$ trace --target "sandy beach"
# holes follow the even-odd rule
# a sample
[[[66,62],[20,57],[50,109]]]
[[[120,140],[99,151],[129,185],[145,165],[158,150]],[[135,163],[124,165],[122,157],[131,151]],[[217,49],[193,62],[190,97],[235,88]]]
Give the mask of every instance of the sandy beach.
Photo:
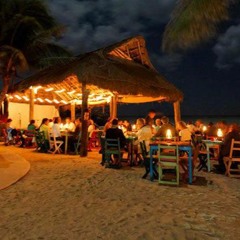
[[[240,223],[240,196],[239,179],[230,178],[220,175],[205,172],[197,173],[198,181],[193,185],[182,185],[178,187],[160,186],[156,181],[152,182],[141,179],[144,169],[139,167],[125,167],[119,170],[115,169],[106,169],[99,164],[101,157],[97,152],[89,152],[88,158],[80,158],[79,156],[57,155],[38,153],[32,149],[24,149],[17,147],[0,145],[0,153],[7,150],[20,155],[30,162],[31,168],[28,174],[12,186],[0,191],[0,239],[4,240],[43,239],[59,240],[72,239],[112,239],[116,240],[131,239],[143,240],[158,239],[166,240],[170,239],[186,239],[190,240],[197,239],[213,240],[222,239],[239,239],[240,231],[239,227]]]

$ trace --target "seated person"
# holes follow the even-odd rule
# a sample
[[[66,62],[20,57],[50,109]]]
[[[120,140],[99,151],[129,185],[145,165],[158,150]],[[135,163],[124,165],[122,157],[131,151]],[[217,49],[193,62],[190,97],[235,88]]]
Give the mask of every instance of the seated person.
[[[179,121],[181,122],[178,122],[178,127],[179,133],[178,133],[180,141],[191,141],[192,137],[191,139],[191,135],[192,135],[190,131],[187,127],[185,123],[183,121]]]
[[[63,126],[63,130],[69,131],[70,132],[74,132],[75,130],[75,125],[68,116],[65,120],[65,124]]]
[[[47,118],[43,118],[41,124],[39,128],[39,132],[43,132],[44,134],[45,142],[44,147],[45,145],[46,149],[42,149],[43,151],[47,151],[49,148],[49,126],[48,128],[49,119]]]
[[[139,128],[138,132],[136,134],[137,138],[137,142],[136,140],[135,144],[138,143],[138,149],[140,149],[140,147],[139,143],[143,141],[145,141],[147,152],[148,152],[150,148],[149,145],[151,139],[153,135],[152,132],[152,128],[151,123],[152,125],[152,119],[147,117],[145,120],[145,122],[143,118],[137,119],[137,125]]]
[[[223,161],[223,157],[225,156],[229,156],[230,152],[231,144],[232,139],[234,139],[238,141],[240,141],[240,135],[239,126],[236,124],[231,124],[227,133],[224,138],[223,143],[220,147],[220,151],[218,160],[219,164],[220,165],[215,166],[218,172],[223,173],[226,171],[225,166]]]
[[[156,134],[161,127],[162,123],[161,124],[161,119],[159,118],[158,117],[155,121],[155,125],[153,133]]]
[[[75,151],[75,145],[78,141],[80,136],[79,136],[81,132],[81,119],[79,118],[78,117],[75,121],[75,130],[73,134],[73,135],[68,137],[68,145],[70,153],[74,153]]]
[[[9,145],[9,143],[11,143],[15,144],[15,140],[18,134],[16,129],[11,126],[12,120],[10,117],[9,120],[8,118],[5,126],[3,130],[4,132],[5,141],[5,145]]]
[[[27,130],[31,131],[35,131],[37,127],[36,128],[35,121],[36,120],[30,120],[30,122],[27,127]]]
[[[175,127],[169,122],[169,118],[165,116],[164,115],[161,119],[162,125],[160,129],[159,127],[159,129],[154,136],[155,137],[166,138],[167,131],[168,129],[171,130],[172,137],[177,137],[177,132]]]
[[[152,123],[152,119],[148,117],[146,119],[140,118],[138,118],[136,122],[137,128],[138,130],[136,134],[137,138],[137,139],[134,143],[134,151],[136,155],[137,157],[138,155],[140,162],[142,159],[141,155],[142,153],[140,145],[140,142],[146,141],[145,142],[147,153],[150,149],[149,144],[153,134],[152,133],[152,127],[149,125]],[[138,164],[137,162],[136,164]]]
[[[110,116],[107,120],[106,124],[104,125],[104,129],[103,130],[105,136],[107,129],[109,129],[112,125],[112,120],[113,120]]]
[[[112,125],[111,127],[107,129],[106,134],[106,138],[109,139],[119,139],[120,143],[120,148],[124,148],[126,144],[126,139],[124,135],[122,130],[118,128],[118,119],[113,119],[112,121]],[[115,158],[117,157],[115,155],[114,158],[114,163],[112,163],[117,165],[120,164],[119,160]]]
[[[97,129],[96,128],[96,127],[93,120],[91,119],[89,120],[88,131],[89,137],[91,137],[92,132]]]

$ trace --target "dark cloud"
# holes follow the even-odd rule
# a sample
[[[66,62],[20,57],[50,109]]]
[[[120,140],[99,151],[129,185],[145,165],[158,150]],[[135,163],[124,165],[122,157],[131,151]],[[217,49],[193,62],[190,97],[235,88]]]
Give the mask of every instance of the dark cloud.
[[[216,66],[219,68],[229,68],[236,64],[240,64],[240,24],[236,26],[231,26],[223,35],[219,37],[217,42],[213,49],[214,53],[217,55],[217,59]]]
[[[155,53],[151,53],[150,56],[150,57],[152,61],[154,66],[159,66],[160,72],[162,68],[165,72],[171,72],[177,70],[182,59],[182,56],[179,54],[163,55]]]
[[[158,27],[156,26],[166,23],[172,10],[176,0],[150,0],[146,1],[132,0],[98,0],[94,1],[60,0],[48,0],[48,4],[52,13],[60,23],[66,26],[66,31],[60,43],[68,47],[76,53],[90,51],[118,41],[128,37],[140,34],[147,35],[148,28],[152,26]]]

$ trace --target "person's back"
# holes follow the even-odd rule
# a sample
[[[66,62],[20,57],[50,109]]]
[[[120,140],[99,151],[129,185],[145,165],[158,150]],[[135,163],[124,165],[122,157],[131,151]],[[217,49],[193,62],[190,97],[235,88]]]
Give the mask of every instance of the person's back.
[[[224,173],[226,169],[225,170],[225,166],[223,162],[223,157],[228,156],[230,152],[232,139],[234,139],[238,141],[240,141],[240,135],[239,128],[237,124],[231,124],[229,127],[229,131],[225,136],[223,142],[223,143],[220,147],[220,151],[218,160],[219,164],[218,166],[215,166],[217,170],[221,172],[222,173]],[[235,152],[234,154],[240,154]]]
[[[179,134],[180,140],[183,141],[191,141],[191,135],[192,135],[189,129],[187,128],[185,123],[181,121],[179,123],[178,121]]]
[[[31,120],[27,128],[27,130],[32,131],[34,131],[36,129],[35,120]]]
[[[116,119],[115,118],[112,122],[112,127],[107,129],[106,132],[106,138],[111,139],[118,139],[119,137],[120,143],[120,147],[122,148],[124,147],[126,143],[126,139],[124,135],[122,130],[118,128],[118,120]]]
[[[167,130],[171,130],[171,133],[173,137],[176,137],[177,136],[177,132],[175,127],[171,124],[170,125],[169,120],[168,118],[164,116],[161,120],[163,125],[161,127],[157,132],[155,135],[155,137],[166,137]]]

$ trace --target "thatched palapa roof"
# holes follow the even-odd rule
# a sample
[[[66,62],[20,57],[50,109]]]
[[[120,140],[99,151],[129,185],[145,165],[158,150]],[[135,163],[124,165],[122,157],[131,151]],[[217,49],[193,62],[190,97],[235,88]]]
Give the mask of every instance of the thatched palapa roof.
[[[11,97],[10,101],[18,101],[23,102],[29,100],[29,87],[37,87],[35,99],[36,103],[45,104],[52,102],[55,98],[55,103],[61,104],[65,104],[77,99],[81,101],[81,88],[82,82],[87,82],[87,87],[90,91],[89,100],[92,104],[106,101],[106,99],[114,93],[118,95],[118,102],[128,102],[133,103],[155,101],[165,101],[174,102],[183,98],[183,94],[174,85],[170,83],[162,76],[157,72],[150,62],[143,37],[139,36],[127,39],[116,44],[88,53],[84,54],[47,68],[27,78],[14,86],[11,92]]]

